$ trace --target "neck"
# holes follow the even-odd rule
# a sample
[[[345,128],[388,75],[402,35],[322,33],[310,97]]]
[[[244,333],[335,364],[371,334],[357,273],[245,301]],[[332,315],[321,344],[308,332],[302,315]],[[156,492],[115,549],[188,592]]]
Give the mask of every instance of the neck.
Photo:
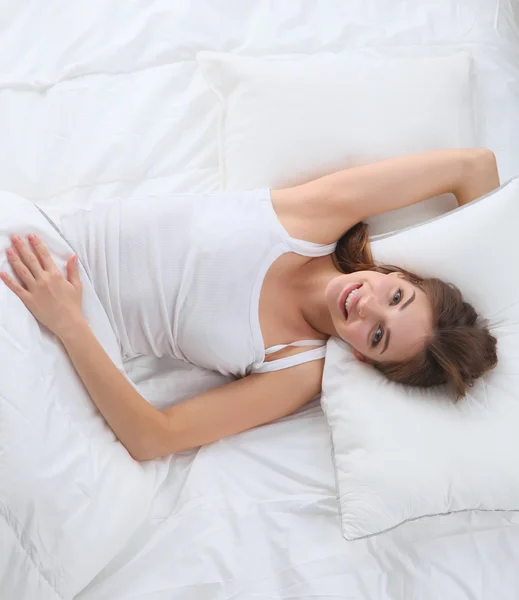
[[[296,292],[301,300],[300,306],[303,316],[309,325],[321,333],[331,336],[337,336],[329,311],[325,296],[325,290],[330,281],[336,277],[343,274],[335,265],[331,254],[327,256],[316,258],[310,261],[301,269],[300,274],[295,284]]]

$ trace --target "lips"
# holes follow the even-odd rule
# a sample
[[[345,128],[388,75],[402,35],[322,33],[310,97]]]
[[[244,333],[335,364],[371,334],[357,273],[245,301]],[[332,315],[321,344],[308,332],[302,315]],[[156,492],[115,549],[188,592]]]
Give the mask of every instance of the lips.
[[[345,307],[345,303],[348,296],[353,290],[360,288],[363,284],[352,284],[345,289],[340,295],[338,305],[339,303],[339,308],[346,320],[348,318],[348,314],[346,312]],[[350,304],[350,313],[358,301],[358,293],[353,298]]]

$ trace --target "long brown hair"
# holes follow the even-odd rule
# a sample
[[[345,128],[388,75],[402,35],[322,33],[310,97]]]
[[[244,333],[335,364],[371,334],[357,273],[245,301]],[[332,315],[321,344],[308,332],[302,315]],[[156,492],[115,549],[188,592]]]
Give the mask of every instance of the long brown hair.
[[[472,386],[476,379],[497,364],[496,338],[492,336],[487,327],[470,304],[464,301],[460,290],[454,285],[435,278],[425,278],[404,269],[388,265],[376,265],[373,260],[369,242],[368,225],[362,221],[348,231],[339,241],[335,253],[335,260],[338,267],[345,273],[367,270],[375,270],[382,273],[400,272],[404,274],[407,280],[424,291],[430,301],[433,317],[433,333],[423,350],[410,359],[402,362],[376,362],[372,365],[383,373],[391,380],[413,386],[427,387],[449,383],[458,399],[465,395],[468,387]]]

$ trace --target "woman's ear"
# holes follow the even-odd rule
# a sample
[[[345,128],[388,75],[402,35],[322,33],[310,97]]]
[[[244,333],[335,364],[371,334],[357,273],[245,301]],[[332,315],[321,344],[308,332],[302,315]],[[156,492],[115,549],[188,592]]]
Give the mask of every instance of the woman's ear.
[[[388,274],[391,277],[395,277],[405,279],[407,280],[408,278],[405,273],[404,273],[400,271],[393,271]]]
[[[361,362],[367,362],[367,360],[361,353],[354,349],[353,352],[355,358]]]
[[[374,361],[367,357],[366,357],[359,352],[357,350],[353,349],[353,353],[356,359],[361,362],[363,363],[370,364],[370,365],[374,364]]]
[[[405,273],[402,272],[398,272],[398,277],[402,278],[403,279],[407,280],[408,278]]]

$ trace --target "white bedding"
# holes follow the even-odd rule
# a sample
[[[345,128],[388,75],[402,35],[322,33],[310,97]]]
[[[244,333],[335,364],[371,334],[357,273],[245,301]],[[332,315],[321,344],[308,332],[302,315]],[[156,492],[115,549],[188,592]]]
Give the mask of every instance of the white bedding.
[[[112,198],[152,192],[217,190],[218,182],[216,134],[217,103],[194,62],[197,51],[211,50],[253,55],[335,52],[360,47],[435,45],[469,49],[479,67],[480,145],[491,147],[497,155],[502,181],[519,174],[519,11],[514,0],[383,0],[339,2],[202,0],[139,2],[90,0],[33,2],[23,1],[0,4],[0,187],[30,199],[54,216]],[[271,600],[275,598],[377,600],[483,600],[515,600],[519,587],[519,515],[515,513],[464,513],[418,520],[384,534],[356,542],[347,542],[341,537],[328,431],[320,407],[315,402],[297,415],[214,444],[159,461],[165,479],[154,500],[148,519],[131,538],[127,546],[76,598],[80,600]],[[222,381],[222,377],[181,364],[140,358],[126,365],[130,376],[148,400],[163,407]],[[28,582],[20,597],[5,600],[31,600]],[[11,541],[2,537],[0,551],[7,552]]]

